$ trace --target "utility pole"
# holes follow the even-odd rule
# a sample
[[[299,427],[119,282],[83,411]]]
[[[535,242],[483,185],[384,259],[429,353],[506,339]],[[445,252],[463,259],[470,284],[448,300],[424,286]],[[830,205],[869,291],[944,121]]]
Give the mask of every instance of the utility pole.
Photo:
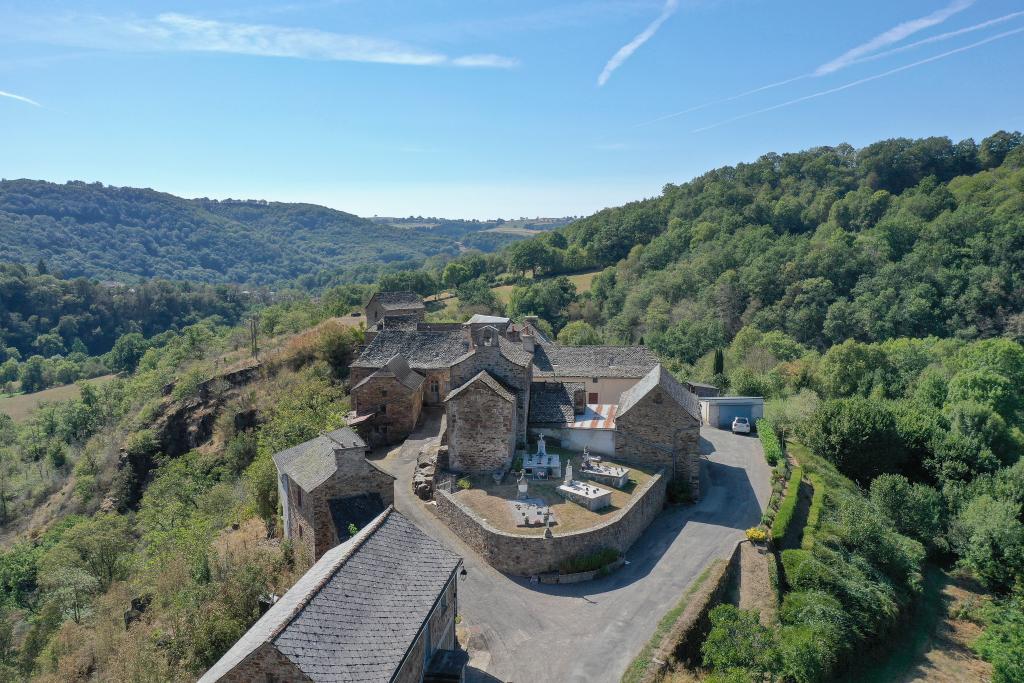
[[[254,359],[258,360],[259,348],[258,350],[257,336],[259,316],[259,313],[254,313],[250,320],[251,353]]]

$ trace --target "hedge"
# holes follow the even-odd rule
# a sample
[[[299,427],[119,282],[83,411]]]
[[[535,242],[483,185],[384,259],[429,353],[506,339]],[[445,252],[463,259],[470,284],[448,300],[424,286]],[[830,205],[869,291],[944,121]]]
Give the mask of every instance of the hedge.
[[[793,518],[798,500],[798,494],[803,472],[802,467],[795,467],[792,472],[786,493],[772,525],[772,535],[777,543],[781,543]]]
[[[756,421],[756,427],[763,449],[766,460],[769,465],[775,466],[779,461],[783,459],[783,450],[773,425],[769,420],[763,418]]]
[[[809,509],[808,516],[804,531],[802,542],[802,548],[806,550],[810,550],[814,543],[814,537],[818,527],[823,506],[826,491],[826,487],[823,481],[815,474],[809,474],[809,479],[813,489],[813,494]]]

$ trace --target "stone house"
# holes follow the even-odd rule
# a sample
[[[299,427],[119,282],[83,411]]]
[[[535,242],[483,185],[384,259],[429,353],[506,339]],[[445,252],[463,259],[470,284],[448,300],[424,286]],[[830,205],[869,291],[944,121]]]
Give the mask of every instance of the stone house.
[[[591,346],[571,347],[539,340],[533,353],[534,379],[538,381],[573,383],[582,383],[587,386],[587,404],[619,404],[622,394],[650,372],[660,362],[645,346]]]
[[[418,294],[411,292],[377,292],[370,299],[365,307],[366,325],[369,330],[385,317],[398,316],[412,316],[421,322],[424,318],[426,309],[422,299]]]
[[[485,325],[475,329],[469,328],[467,332],[471,347],[467,353],[453,362],[450,372],[450,382],[453,389],[461,386],[484,371],[501,382],[514,396],[517,408],[514,426],[515,442],[525,445],[532,370],[532,355],[523,348],[522,344],[507,340],[498,329],[490,325]]]
[[[298,556],[308,563],[316,561],[326,552],[348,538],[350,525],[361,528],[394,501],[394,478],[365,458],[367,445],[354,431],[346,427],[325,434],[274,455],[273,459],[278,472],[278,490],[283,512],[285,537],[293,542]]]
[[[417,683],[434,678],[439,667],[450,673],[456,661],[453,680],[460,680],[468,656],[456,650],[455,627],[461,559],[430,538],[390,506],[347,541],[325,553],[202,677],[200,683],[287,683],[333,681],[359,681],[367,683]]]
[[[663,467],[675,478],[682,478],[689,483],[694,497],[699,497],[699,445],[701,421],[697,397],[691,393],[668,371],[659,364],[640,381],[623,393],[616,412],[614,430],[615,456],[618,460],[653,467]]]
[[[455,361],[471,350],[470,340],[460,324],[436,324],[420,323],[413,329],[393,329],[386,325],[366,346],[355,361],[350,366],[350,383],[355,386],[371,374],[382,368],[397,355],[405,359],[411,369],[424,376],[423,405],[441,406],[450,388],[450,370]]]
[[[446,412],[450,468],[455,471],[469,473],[490,473],[510,466],[516,447],[517,401],[515,393],[486,371],[482,370],[471,379],[452,391],[446,399]]]
[[[351,395],[361,432],[371,445],[390,444],[402,441],[416,428],[422,410],[425,377],[413,370],[401,355],[395,355],[381,368],[373,372],[351,388]]]

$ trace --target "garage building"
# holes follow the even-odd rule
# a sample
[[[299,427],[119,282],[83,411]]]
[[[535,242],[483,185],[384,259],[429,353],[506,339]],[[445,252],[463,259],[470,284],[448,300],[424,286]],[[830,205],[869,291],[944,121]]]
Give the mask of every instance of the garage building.
[[[764,397],[729,396],[727,397],[702,397],[699,401],[702,418],[705,424],[723,429],[730,429],[734,417],[745,417],[749,419],[752,426],[764,415]]]

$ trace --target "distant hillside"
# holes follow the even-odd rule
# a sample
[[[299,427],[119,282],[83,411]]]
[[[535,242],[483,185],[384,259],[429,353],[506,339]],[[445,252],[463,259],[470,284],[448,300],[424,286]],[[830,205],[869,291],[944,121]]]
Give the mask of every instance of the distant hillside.
[[[153,277],[204,282],[264,284],[341,273],[348,279],[371,280],[382,266],[422,261],[426,257],[460,250],[451,237],[428,230],[410,230],[377,224],[354,215],[314,205],[253,201],[190,200],[151,190],[72,182],[63,185],[33,180],[0,181],[0,250],[5,260],[34,264],[41,259],[67,277],[83,276],[131,282]]]

